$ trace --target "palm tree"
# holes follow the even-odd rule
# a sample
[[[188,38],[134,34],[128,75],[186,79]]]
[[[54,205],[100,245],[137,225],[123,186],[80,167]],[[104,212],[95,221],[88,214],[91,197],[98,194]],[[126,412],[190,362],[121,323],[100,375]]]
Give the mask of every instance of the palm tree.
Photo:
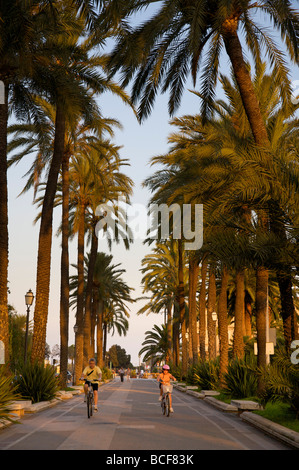
[[[152,364],[154,365],[158,362],[167,361],[167,352],[168,348],[167,335],[167,326],[165,325],[160,326],[154,325],[152,330],[145,332],[145,339],[142,344],[143,347],[140,349],[139,354],[140,355],[144,354],[143,361],[151,360]]]
[[[266,29],[258,24],[256,18],[258,12],[264,13],[279,32],[291,60],[298,62],[298,34],[299,20],[297,11],[293,9],[290,1],[281,0],[274,3],[264,0],[258,3],[252,0],[189,0],[185,2],[178,0],[164,0],[157,12],[140,26],[132,27],[125,23],[107,66],[111,74],[121,71],[124,77],[122,83],[125,87],[133,79],[132,99],[135,104],[140,98],[139,113],[140,118],[148,117],[159,89],[164,92],[170,89],[169,110],[171,116],[178,107],[187,77],[191,73],[195,87],[199,68],[204,55],[206,60],[203,67],[201,81],[202,115],[204,121],[212,109],[219,69],[220,55],[223,45],[230,60],[245,111],[255,143],[266,152],[264,156],[267,169],[271,168],[272,159],[270,142],[260,107],[243,53],[239,32],[242,28],[246,45],[258,65],[261,61],[261,52],[263,48],[268,56],[276,78],[280,84],[282,100],[290,105],[291,89],[284,55]],[[261,264],[257,269],[257,315],[260,326],[259,351],[260,366],[265,365],[266,344],[261,332],[265,327],[267,300],[268,270]],[[259,211],[259,229],[261,233],[267,234],[269,221],[265,211]],[[156,3],[155,0],[148,0],[142,5],[138,2],[132,6],[136,11]]]
[[[179,315],[178,292],[179,279],[178,278],[178,244],[171,239],[164,241],[158,241],[151,254],[146,255],[142,261],[141,273],[143,274],[142,280],[143,290],[143,294],[150,294],[150,299],[138,312],[138,314],[149,313],[166,313],[167,336],[168,340],[167,358],[177,365],[179,361],[179,328],[180,320]],[[185,272],[185,284],[186,282],[186,270]]]
[[[187,202],[205,202],[206,212],[204,252],[220,260],[236,273],[236,278],[238,295],[241,299],[237,303],[235,314],[235,354],[242,355],[243,343],[244,296],[243,271],[246,264],[255,268],[265,265],[273,269],[273,238],[271,234],[266,239],[264,233],[259,233],[249,217],[249,208],[256,211],[267,208],[268,199],[279,201],[279,205],[285,208],[285,212],[293,215],[296,202],[294,198],[287,200],[282,194],[294,194],[296,184],[293,166],[288,163],[294,160],[293,150],[293,131],[296,127],[294,122],[288,122],[287,127],[282,126],[283,114],[288,121],[291,115],[284,110],[277,114],[277,107],[279,96],[275,91],[276,85],[274,80],[275,76],[264,76],[262,67],[255,78],[255,85],[260,87],[259,96],[265,119],[269,124],[269,135],[273,136],[273,144],[279,142],[279,146],[284,149],[284,157],[279,159],[279,165],[276,172],[276,159],[271,173],[267,172],[267,179],[263,180],[265,172],[261,156],[252,145],[252,140],[248,123],[244,116],[244,112],[237,89],[222,76],[227,95],[231,98],[230,105],[221,102],[214,105],[220,120],[209,121],[203,128],[200,116],[188,116],[173,120],[173,124],[179,127],[180,132],[171,135],[169,140],[173,145],[169,154],[156,157],[152,160],[167,167],[150,178],[157,192],[164,192],[170,195],[167,202],[171,204],[182,191]],[[278,128],[290,139],[288,145],[283,145],[279,138]],[[277,177],[282,168],[287,176],[284,180],[284,189]],[[222,340],[222,345],[227,343],[227,326],[220,331],[225,335]],[[265,339],[258,326],[258,337]],[[227,359],[228,348],[224,347],[223,352]],[[293,254],[292,242],[287,251]],[[225,274],[223,285],[227,284],[227,272]],[[219,224],[219,234],[218,239],[215,230]],[[220,202],[228,197],[223,207]],[[280,245],[276,242],[276,249],[280,249]],[[228,310],[225,306],[220,311]],[[287,147],[289,154],[285,153]]]
[[[5,361],[9,360],[8,335],[8,307],[7,303],[8,287],[8,207],[7,184],[7,130],[9,113],[14,111],[17,117],[23,116],[30,111],[34,116],[34,109],[31,105],[26,84],[30,78],[32,69],[35,60],[39,60],[38,55],[34,56],[36,44],[48,37],[53,31],[53,12],[51,8],[51,2],[41,2],[34,0],[22,1],[14,0],[10,2],[2,2],[0,8],[0,15],[1,19],[0,30],[0,81],[4,88],[3,101],[0,105],[0,183],[1,187],[0,198],[0,341],[4,343]]]
[[[68,154],[64,152],[65,141],[66,121],[67,117],[77,120],[80,113],[86,116],[96,107],[91,98],[90,93],[85,90],[85,85],[95,91],[100,93],[108,89],[117,94],[128,104],[128,97],[115,83],[107,79],[97,71],[103,66],[103,60],[99,57],[89,55],[91,45],[89,40],[78,43],[80,36],[84,31],[84,20],[82,16],[74,18],[76,11],[71,4],[66,3],[59,12],[61,24],[68,22],[67,27],[62,31],[61,36],[57,35],[45,44],[40,44],[39,51],[41,55],[43,51],[47,51],[47,59],[38,63],[32,79],[34,91],[42,93],[45,91],[51,98],[53,104],[56,108],[55,134],[53,148],[53,154],[48,175],[48,182],[43,203],[43,210],[41,219],[37,273],[37,286],[35,326],[33,357],[42,360],[47,318],[49,291],[53,203],[57,185],[57,179],[63,158]],[[52,80],[48,81],[49,74],[52,74]]]
[[[93,326],[97,325],[97,347],[98,363],[102,366],[104,365],[105,347],[108,331],[113,333],[115,329],[122,334],[126,333],[128,326],[127,320],[129,313],[125,303],[132,302],[131,291],[132,290],[122,278],[125,269],[120,269],[120,264],[112,265],[113,256],[101,252],[97,252],[96,261],[94,270],[92,296],[92,308],[94,317],[91,323]],[[78,280],[78,276],[76,275],[71,277],[71,305],[76,305],[77,301]],[[85,257],[85,266],[84,283],[86,289],[89,263],[89,257]],[[89,337],[94,338],[94,335],[90,328]]]

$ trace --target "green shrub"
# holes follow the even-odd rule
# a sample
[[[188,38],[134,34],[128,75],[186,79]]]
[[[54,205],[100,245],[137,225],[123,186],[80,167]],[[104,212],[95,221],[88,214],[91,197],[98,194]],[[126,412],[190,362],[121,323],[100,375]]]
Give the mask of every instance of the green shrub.
[[[17,381],[17,391],[24,399],[28,399],[35,403],[42,401],[48,401],[54,398],[59,388],[59,383],[55,376],[55,368],[49,365],[45,366],[36,362],[32,365],[30,362],[20,368],[20,376]]]
[[[291,363],[290,356],[283,348],[277,349],[275,355],[272,359],[272,363],[263,371],[258,371],[262,379],[264,386],[261,396],[262,403],[272,402],[273,403],[278,401],[283,402],[288,404],[294,412],[297,418],[299,417],[299,366]]]
[[[6,420],[10,421],[9,412],[9,404],[13,401],[19,398],[16,392],[16,387],[13,381],[13,377],[9,371],[8,367],[5,364],[0,367],[0,420]]]
[[[225,385],[223,388],[223,392],[233,398],[244,398],[256,396],[257,392],[258,380],[256,370],[256,360],[253,355],[249,355],[242,359],[235,359],[231,360],[229,364],[227,373],[225,375],[224,373]]]
[[[196,381],[195,373],[196,371],[196,367],[192,366],[188,369],[186,380],[186,383],[189,385],[194,385]]]
[[[216,390],[219,386],[219,359],[215,359],[217,360],[212,360],[203,362],[198,364],[194,369],[194,383],[198,384],[199,388],[205,390]]]
[[[177,366],[169,362],[170,369],[170,373],[179,381],[181,381],[183,379],[182,372],[182,368],[181,363]]]
[[[103,380],[108,380],[112,378],[113,378],[113,374],[111,370],[109,368],[105,367],[103,367],[102,370],[102,380],[105,381]]]

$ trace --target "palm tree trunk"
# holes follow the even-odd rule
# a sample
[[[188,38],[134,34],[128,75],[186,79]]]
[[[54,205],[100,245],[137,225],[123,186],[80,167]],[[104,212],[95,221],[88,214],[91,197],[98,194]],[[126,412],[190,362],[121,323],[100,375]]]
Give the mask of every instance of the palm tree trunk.
[[[170,360],[172,355],[172,325],[171,302],[169,301],[167,305],[167,349],[166,360],[167,364]]]
[[[223,37],[226,51],[230,59],[235,77],[239,88],[241,97],[244,107],[256,144],[267,147],[271,146],[270,145],[266,128],[261,112],[259,103],[255,93],[253,85],[248,68],[243,57],[242,47],[237,32],[238,23],[230,22],[228,21],[223,27]]]
[[[65,152],[62,163],[62,240],[61,263],[61,281],[60,304],[60,379],[63,387],[66,387],[67,383],[68,357],[68,341],[69,319],[69,250],[68,246],[69,234],[69,154]]]
[[[90,253],[88,270],[86,290],[85,308],[84,323],[84,360],[86,361],[90,357],[91,351],[91,317],[92,297],[93,283],[94,269],[95,267],[98,248],[98,239],[94,229],[95,225],[94,224],[92,232],[91,249]]]
[[[244,355],[244,340],[245,314],[245,279],[244,268],[236,272],[235,280],[236,288],[235,311],[235,325],[234,330],[233,349],[233,353],[234,357],[238,358],[242,358]]]
[[[201,285],[199,297],[199,339],[200,357],[201,361],[206,361],[206,283],[207,263],[207,259],[204,258],[202,261],[201,274]]]
[[[294,304],[292,288],[292,280],[290,274],[285,274],[281,272],[277,272],[277,278],[280,292],[281,304],[281,312],[283,323],[284,336],[286,349],[290,351],[290,347],[292,340],[298,339],[298,332],[296,336],[296,332],[298,331],[298,326]]]
[[[192,363],[194,367],[198,362],[198,345],[197,322],[197,304],[196,300],[197,288],[199,269],[199,264],[195,258],[190,254],[189,265],[189,329],[191,337],[192,349]]]
[[[77,304],[76,321],[78,329],[76,335],[75,367],[75,374],[77,381],[81,375],[83,368],[84,364],[83,355],[83,339],[84,331],[83,327],[84,317],[84,246],[85,224],[85,206],[83,203],[80,205],[79,214],[78,241],[78,259],[77,263],[78,277]]]
[[[212,262],[209,266],[209,278],[208,291],[207,314],[207,321],[208,339],[208,343],[209,359],[212,360],[216,358],[216,322],[217,321],[213,320],[212,313],[216,311],[217,307],[216,306],[216,281],[215,266]]]
[[[240,92],[241,97],[244,107],[256,144],[262,148],[269,149],[270,145],[266,127],[261,112],[258,100],[256,96],[249,72],[243,57],[242,49],[237,32],[238,20],[233,21],[230,18],[223,26],[223,35],[226,51],[231,61],[234,73]],[[258,353],[259,358],[258,360],[261,364],[266,362],[266,337],[261,338],[261,335],[266,335],[266,331],[263,326],[266,320],[266,312],[264,300],[267,296],[268,282],[268,274],[265,266],[261,266],[256,270],[257,284],[260,293],[256,297],[256,303],[257,317],[259,317],[259,321],[257,324],[261,325],[262,330],[256,332],[260,337],[259,341],[262,349]],[[262,217],[261,224],[265,226],[267,221]],[[261,357],[261,353],[265,355],[264,357]],[[264,289],[263,293],[260,289]]]
[[[107,337],[108,329],[107,322],[104,322],[103,331],[103,355],[102,353],[103,359],[103,365],[106,366],[106,359],[107,341]]]
[[[172,332],[173,340],[173,362],[175,366],[179,366],[180,355],[179,350],[180,352],[179,339],[179,335],[180,331],[179,324],[179,320],[177,316],[178,315],[175,310],[174,312],[172,324],[172,328],[173,334]],[[178,300],[177,303],[178,305]]]
[[[97,322],[97,306],[93,296],[92,297],[91,317],[91,350],[90,357],[95,357],[95,334]]]
[[[247,291],[245,293],[245,335],[249,337],[250,339],[252,336],[252,325],[251,327],[252,319],[252,301],[251,297]]]
[[[218,304],[218,323],[220,346],[220,382],[223,386],[224,382],[224,375],[227,371],[228,363],[228,351],[229,347],[228,336],[228,327],[227,304],[227,292],[228,278],[229,276],[227,268],[224,264],[222,270],[221,283],[221,287],[219,295]]]
[[[103,366],[103,302],[101,300],[98,302],[98,306],[97,327],[97,362],[98,366],[102,368]]]
[[[62,102],[58,99],[56,109],[54,148],[53,155],[50,167],[44,198],[40,225],[38,251],[36,285],[36,297],[34,317],[34,325],[32,351],[31,360],[43,363],[45,356],[46,337],[48,313],[50,286],[51,256],[52,240],[52,232],[53,210],[54,202],[57,186],[58,177],[64,153],[65,127],[65,116]]]
[[[259,367],[263,369],[266,365],[266,332],[267,324],[266,326],[267,319],[266,313],[268,306],[267,298],[268,280],[268,270],[262,267],[257,268],[258,274],[256,281],[256,302],[260,307],[256,312],[257,343],[258,352],[257,361]],[[263,389],[262,379],[259,382],[259,390]]]
[[[9,360],[9,335],[8,304],[8,199],[7,176],[7,136],[8,114],[8,84],[4,82],[5,89],[4,98],[4,103],[0,105],[0,189],[0,271],[0,341],[4,346],[4,360],[7,364]]]
[[[188,367],[188,353],[186,333],[187,332],[186,325],[185,299],[184,296],[184,262],[183,243],[180,238],[178,241],[178,278],[179,282],[178,289],[179,314],[181,327],[182,343],[182,372],[183,376],[186,376]]]

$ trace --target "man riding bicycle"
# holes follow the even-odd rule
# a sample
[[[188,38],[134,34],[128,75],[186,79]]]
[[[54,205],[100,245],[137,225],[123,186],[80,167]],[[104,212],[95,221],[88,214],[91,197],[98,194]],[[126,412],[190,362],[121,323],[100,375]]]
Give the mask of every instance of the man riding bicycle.
[[[170,374],[169,369],[170,371],[170,367],[168,365],[164,365],[162,368],[163,373],[159,374],[159,375],[157,379],[159,383],[160,391],[160,395],[159,400],[160,402],[162,400],[162,396],[164,392],[163,387],[167,387],[169,392],[170,412],[173,412],[172,403],[172,393],[173,387],[170,382],[172,380],[176,381],[176,378]]]
[[[98,411],[97,405],[98,399],[98,384],[102,377],[102,372],[100,368],[101,367],[96,366],[95,361],[92,357],[89,361],[89,365],[83,370],[81,380],[85,379],[84,390],[85,396],[84,401],[86,401],[89,383],[92,387],[94,392],[94,405],[95,403],[94,410],[95,412]]]

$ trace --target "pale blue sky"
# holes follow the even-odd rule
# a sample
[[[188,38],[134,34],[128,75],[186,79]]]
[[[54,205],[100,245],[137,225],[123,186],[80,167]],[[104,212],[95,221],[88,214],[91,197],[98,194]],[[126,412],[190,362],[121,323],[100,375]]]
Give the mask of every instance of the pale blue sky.
[[[103,115],[116,118],[123,124],[123,130],[116,131],[115,144],[123,146],[120,153],[122,157],[129,158],[131,166],[126,168],[126,172],[135,182],[133,202],[146,205],[148,201],[148,192],[140,186],[145,179],[155,170],[149,166],[149,161],[153,156],[167,151],[167,138],[171,131],[167,109],[168,93],[157,98],[152,114],[142,125],[138,124],[131,109],[111,95],[101,97],[100,103]],[[23,176],[29,168],[30,158],[9,170],[9,283],[10,290],[9,301],[19,313],[26,313],[24,295],[30,287],[35,294],[38,233],[39,225],[34,226],[33,222],[37,212],[36,207],[32,203],[33,194],[30,192],[17,198],[25,183]],[[135,366],[138,364],[138,352],[144,339],[145,331],[151,329],[154,324],[160,324],[163,320],[163,315],[137,316],[136,312],[142,305],[142,301],[131,307],[130,329],[126,337],[109,337],[108,348],[115,343],[125,348]],[[60,264],[60,240],[55,235],[53,239],[50,298],[47,337],[47,341],[51,348],[60,342],[59,335]],[[122,267],[126,270],[125,278],[129,285],[135,288],[136,297],[141,296],[141,275],[139,271],[142,258],[150,251],[149,247],[143,245],[142,240],[137,240],[128,252],[120,245],[113,245],[114,263],[122,263]],[[193,88],[189,81],[177,116],[199,112],[199,101],[187,88]],[[74,343],[73,327],[75,311],[70,311],[69,345]],[[76,239],[70,245],[70,263],[76,263]],[[229,74],[228,59],[225,54],[222,61],[221,73]],[[292,80],[299,80],[298,68],[293,66],[290,71]],[[56,228],[60,220],[61,208],[56,208],[54,218]],[[108,251],[107,245],[98,247],[100,251]],[[31,320],[35,309],[32,306],[31,315]]]

